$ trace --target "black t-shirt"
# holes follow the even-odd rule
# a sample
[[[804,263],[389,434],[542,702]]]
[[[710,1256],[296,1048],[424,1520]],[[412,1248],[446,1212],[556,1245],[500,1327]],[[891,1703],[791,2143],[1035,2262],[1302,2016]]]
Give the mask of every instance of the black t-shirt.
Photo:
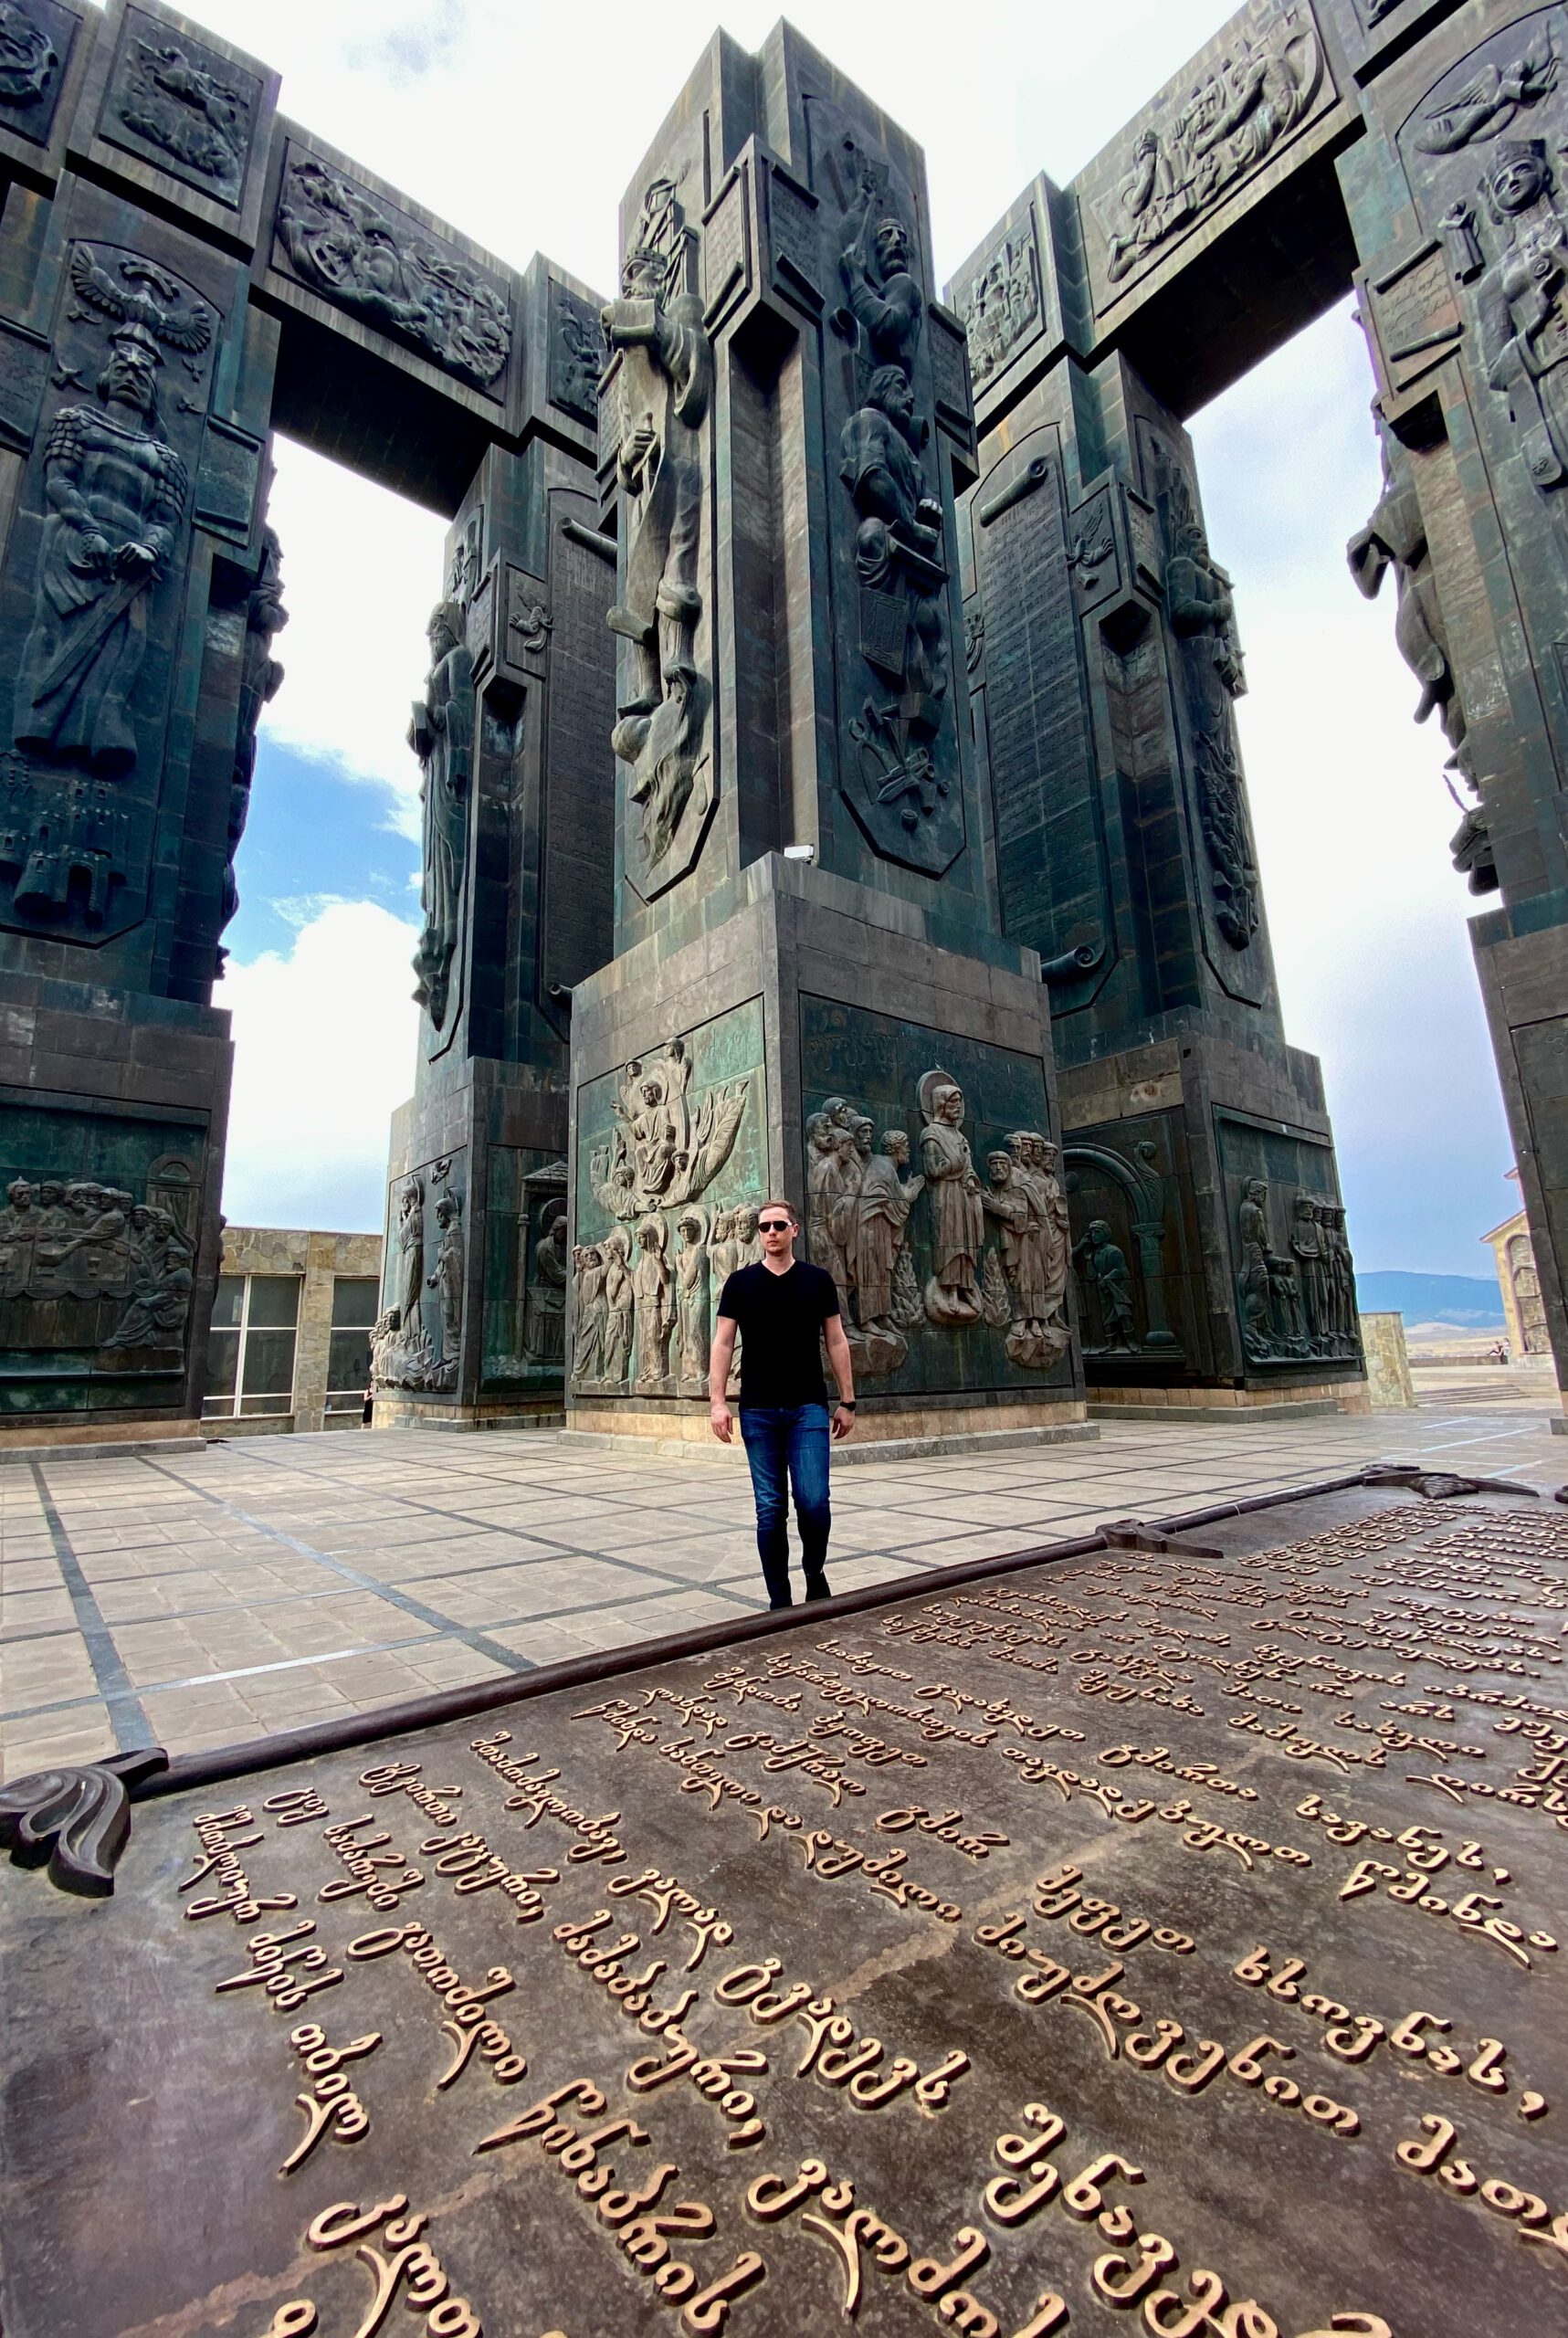
[[[818,1343],[824,1322],[840,1313],[837,1291],[829,1273],[798,1259],[784,1274],[776,1274],[760,1261],[728,1276],[720,1299],[719,1314],[736,1322],[742,1336],[741,1406],[795,1406],[826,1402]]]

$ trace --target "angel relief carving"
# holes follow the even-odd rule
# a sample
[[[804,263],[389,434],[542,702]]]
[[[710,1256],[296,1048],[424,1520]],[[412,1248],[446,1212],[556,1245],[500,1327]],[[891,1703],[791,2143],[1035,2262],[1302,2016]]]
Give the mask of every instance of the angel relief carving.
[[[589,1181],[596,1200],[616,1219],[628,1221],[653,1210],[679,1207],[701,1195],[731,1157],[751,1090],[751,1076],[716,1086],[694,1100],[690,1092],[692,1063],[686,1039],[672,1037],[658,1058],[626,1065],[612,1110],[615,1124],[609,1144],[595,1148],[589,1157]]]

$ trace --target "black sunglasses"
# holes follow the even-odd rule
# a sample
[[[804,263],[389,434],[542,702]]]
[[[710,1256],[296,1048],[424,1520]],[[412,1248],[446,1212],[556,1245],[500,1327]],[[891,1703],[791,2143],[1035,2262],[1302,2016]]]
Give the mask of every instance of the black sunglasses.
[[[764,1233],[777,1231],[793,1231],[793,1222],[786,1219],[783,1220],[759,1220],[759,1230]]]

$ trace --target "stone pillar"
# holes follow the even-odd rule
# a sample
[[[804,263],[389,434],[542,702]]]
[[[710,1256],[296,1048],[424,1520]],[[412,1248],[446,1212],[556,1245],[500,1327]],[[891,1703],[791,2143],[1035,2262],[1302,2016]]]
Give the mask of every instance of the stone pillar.
[[[1359,1318],[1371,1409],[1374,1411],[1416,1409],[1416,1406],[1401,1312],[1363,1312]]]
[[[214,36],[189,39],[187,64],[221,82],[232,100],[193,170],[168,94],[149,76],[146,19],[116,8],[103,19],[53,6],[45,37],[26,11],[13,26],[0,160],[7,180],[0,283],[0,1434],[23,1423],[29,1439],[81,1427],[189,1434],[201,1411],[206,1332],[218,1263],[218,1204],[230,1074],[227,1016],[211,1006],[260,703],[277,679],[268,647],[279,623],[277,548],[263,530],[277,331],[249,310],[247,290],[277,83],[261,66]]]
[[[430,620],[430,669],[409,730],[423,772],[422,923],[412,978],[421,1006],[416,1094],[395,1116],[389,1171],[384,1311],[375,1340],[376,1426],[425,1418],[464,1427],[546,1415],[562,1406],[568,1251],[566,1222],[567,1070],[574,987],[610,955],[613,874],[613,655],[605,624],[615,583],[615,543],[599,532],[591,431],[579,417],[569,448],[538,435],[518,455],[492,448],[458,512],[448,538],[445,586]],[[541,359],[572,321],[574,348],[599,353],[596,303],[554,274],[540,290]],[[597,387],[594,365],[580,362],[571,385],[579,414],[590,411]]]
[[[1393,570],[1400,647],[1415,673],[1417,720],[1436,711],[1466,816],[1454,840],[1455,865],[1491,904],[1471,919],[1472,942],[1513,1141],[1560,1387],[1568,1385],[1568,845],[1561,809],[1568,769],[1568,181],[1559,148],[1568,132],[1568,93],[1558,66],[1568,35],[1568,10],[1510,5],[1459,10],[1401,51],[1365,94],[1369,136],[1340,162],[1339,176],[1363,263],[1357,279],[1375,371],[1387,491],[1351,553],[1366,590]]]
[[[955,498],[973,474],[973,425],[962,330],[934,295],[921,152],[876,106],[784,25],[754,58],[717,36],[633,180],[623,209],[621,293],[605,312],[613,355],[601,402],[603,484],[620,507],[616,960],[576,992],[573,1022],[573,1424],[665,1436],[702,1429],[710,1321],[726,1272],[756,1256],[755,1206],[771,1191],[803,1209],[804,1250],[836,1276],[855,1356],[862,1435],[1019,1427],[1078,1429],[1084,1407],[1068,1294],[1068,1247],[1047,1003],[1033,947],[1001,933],[985,811],[963,704]]]
[[[1190,442],[1177,417],[1118,350],[1092,354],[1084,239],[1098,232],[1091,194],[1074,200],[1041,178],[1017,201],[949,288],[953,307],[966,318],[981,425],[979,478],[961,511],[968,678],[976,758],[986,784],[1003,929],[1038,953],[1050,1006],[1087,1378],[1097,1406],[1150,1403],[1159,1391],[1251,1402],[1353,1397],[1363,1369],[1332,1139],[1317,1062],[1285,1041],[1234,715],[1246,669],[1230,580],[1208,542]]]

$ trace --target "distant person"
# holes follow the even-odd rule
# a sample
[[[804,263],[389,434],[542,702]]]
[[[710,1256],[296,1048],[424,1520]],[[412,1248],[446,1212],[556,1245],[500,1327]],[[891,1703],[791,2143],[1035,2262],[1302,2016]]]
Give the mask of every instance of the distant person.
[[[788,1490],[793,1486],[807,1601],[831,1596],[824,1569],[831,1522],[829,1493],[830,1427],[818,1343],[825,1341],[840,1396],[831,1419],[831,1439],[841,1440],[852,1432],[856,1409],[851,1355],[841,1316],[838,1291],[830,1273],[793,1255],[799,1223],[791,1204],[774,1198],[763,1205],[757,1217],[763,1259],[727,1276],[720,1299],[709,1373],[711,1430],[723,1444],[731,1443],[733,1426],[725,1394],[738,1332],[742,1336],[740,1422],[753,1486],[759,1556],[772,1609],[791,1606],[787,1528]]]

